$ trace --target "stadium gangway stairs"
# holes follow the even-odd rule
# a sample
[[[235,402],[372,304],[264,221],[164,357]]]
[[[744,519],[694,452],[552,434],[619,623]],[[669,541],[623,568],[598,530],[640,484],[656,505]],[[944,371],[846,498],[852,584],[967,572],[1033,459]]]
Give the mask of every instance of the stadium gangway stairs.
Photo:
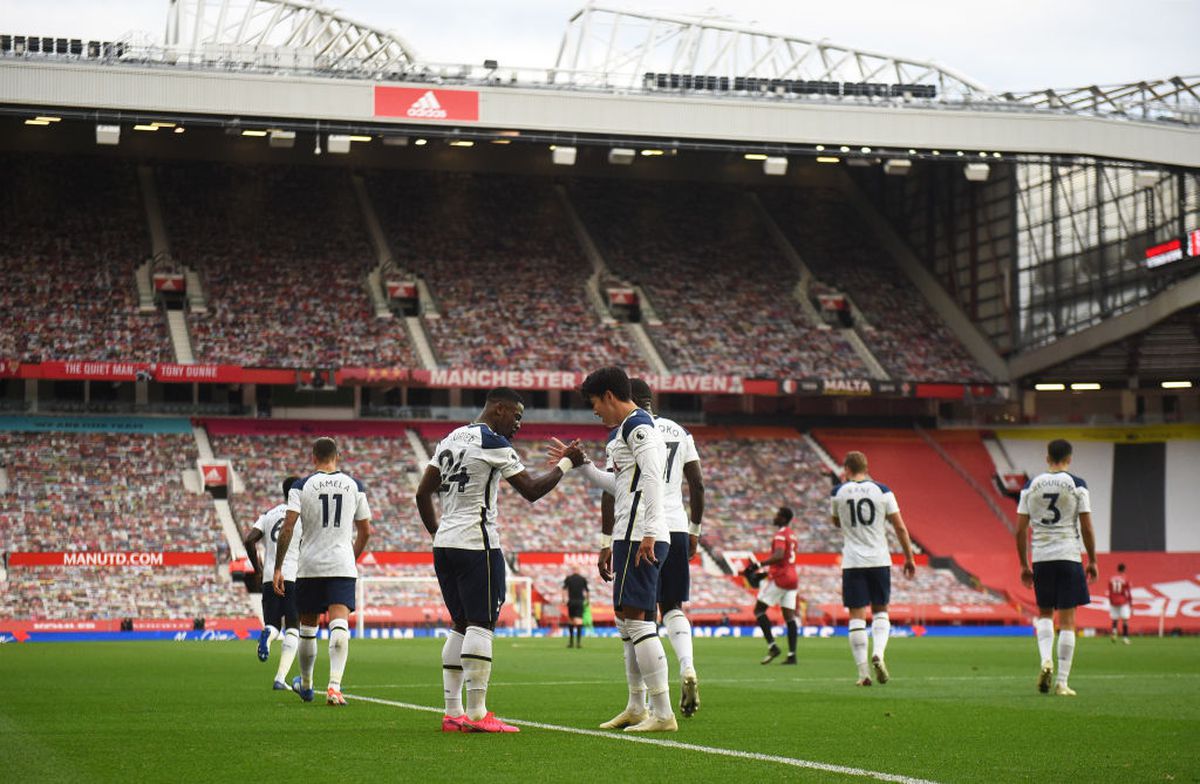
[[[195,364],[195,359],[185,315],[182,310],[167,310],[165,315],[176,362],[180,364]]]
[[[924,441],[984,500],[993,513],[1010,532],[1015,534],[1016,530],[1008,514],[998,504],[991,493],[968,471],[934,438],[918,425],[913,426]]]

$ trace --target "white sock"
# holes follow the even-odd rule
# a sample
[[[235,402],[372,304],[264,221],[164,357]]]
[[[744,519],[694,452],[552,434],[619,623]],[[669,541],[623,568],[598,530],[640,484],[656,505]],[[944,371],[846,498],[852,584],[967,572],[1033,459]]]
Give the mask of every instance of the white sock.
[[[623,644],[623,650],[629,695],[626,709],[631,712],[640,713],[645,711],[645,703],[646,689],[627,625],[630,621],[618,618],[616,622]]]
[[[267,632],[267,646],[269,651],[271,643],[280,637],[279,629],[273,625],[268,624],[264,627]]]
[[[872,625],[872,654],[883,660],[889,638],[890,630],[890,621],[887,612],[873,614]]]
[[[295,628],[290,628],[286,630],[283,641],[281,645],[281,653],[278,668],[275,677],[275,681],[285,682],[296,655],[299,642],[299,631]]]
[[[317,653],[317,645],[316,641],[318,626],[300,626],[298,654],[301,672],[301,689],[311,689]]]
[[[329,622],[329,645],[330,667],[329,687],[340,692],[342,679],[347,660],[350,637],[348,627],[348,620],[339,619]]]
[[[684,613],[678,609],[673,609],[663,616],[664,625],[668,632],[668,637],[678,660],[681,674],[694,670],[693,647],[692,631],[690,622]]]
[[[868,647],[868,638],[865,619],[849,619],[849,630],[848,637],[854,660],[856,664],[860,679],[868,677],[867,659]]]
[[[492,667],[492,652],[493,632],[483,627],[469,626],[463,640],[461,651],[461,656],[466,692],[466,715],[473,721],[482,720],[487,713],[486,702],[486,695]]]
[[[443,647],[442,652],[443,677],[445,708],[445,714],[454,717],[458,717],[464,714],[462,694],[464,675],[461,657],[464,636],[456,631],[451,630]]]
[[[653,714],[658,718],[673,717],[669,689],[669,670],[664,650],[658,635],[658,627],[654,621],[633,621],[627,620],[625,625],[630,637],[642,678],[646,685]]]
[[[1060,630],[1058,644],[1058,663],[1057,684],[1067,685],[1072,663],[1075,646],[1075,630]]]
[[[1040,662],[1052,661],[1052,654],[1054,638],[1054,633],[1053,620],[1049,618],[1037,618],[1034,623],[1036,634]]]

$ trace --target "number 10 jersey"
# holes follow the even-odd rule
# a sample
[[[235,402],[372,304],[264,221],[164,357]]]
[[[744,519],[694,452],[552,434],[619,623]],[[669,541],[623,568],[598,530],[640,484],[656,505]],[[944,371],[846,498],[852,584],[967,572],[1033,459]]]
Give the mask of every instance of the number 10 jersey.
[[[891,559],[886,530],[888,524],[887,515],[899,512],[895,496],[889,488],[870,479],[843,482],[834,488],[831,501],[831,513],[838,519],[844,538],[842,569],[891,566]]]

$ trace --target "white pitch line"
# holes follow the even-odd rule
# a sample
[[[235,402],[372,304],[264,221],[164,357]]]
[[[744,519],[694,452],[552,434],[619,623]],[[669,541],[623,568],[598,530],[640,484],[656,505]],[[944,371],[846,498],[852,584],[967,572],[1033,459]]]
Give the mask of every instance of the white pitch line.
[[[610,739],[747,760],[780,764],[800,768],[816,770],[901,784],[937,784],[929,780],[912,777],[801,759],[721,748],[621,733],[615,733],[523,720],[504,718],[504,722],[523,727],[529,727],[572,734]],[[435,713],[443,713],[443,708],[408,703],[345,693],[345,697],[349,699],[407,709]]]

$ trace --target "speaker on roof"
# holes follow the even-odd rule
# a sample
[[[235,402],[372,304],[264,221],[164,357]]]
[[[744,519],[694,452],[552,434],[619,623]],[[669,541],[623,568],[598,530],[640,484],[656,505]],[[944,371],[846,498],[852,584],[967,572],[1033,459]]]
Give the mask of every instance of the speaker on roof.
[[[99,145],[115,145],[119,144],[120,136],[120,125],[114,125],[98,124],[96,127],[96,143]]]
[[[552,162],[557,165],[571,166],[575,164],[577,155],[577,148],[573,146],[556,146],[552,153]]]
[[[786,157],[779,156],[777,157],[767,157],[763,162],[763,170],[765,175],[780,176],[785,175],[787,171],[788,162]]]
[[[636,154],[635,150],[628,148],[613,148],[609,150],[608,159],[608,163],[615,165],[628,165],[632,163]]]

